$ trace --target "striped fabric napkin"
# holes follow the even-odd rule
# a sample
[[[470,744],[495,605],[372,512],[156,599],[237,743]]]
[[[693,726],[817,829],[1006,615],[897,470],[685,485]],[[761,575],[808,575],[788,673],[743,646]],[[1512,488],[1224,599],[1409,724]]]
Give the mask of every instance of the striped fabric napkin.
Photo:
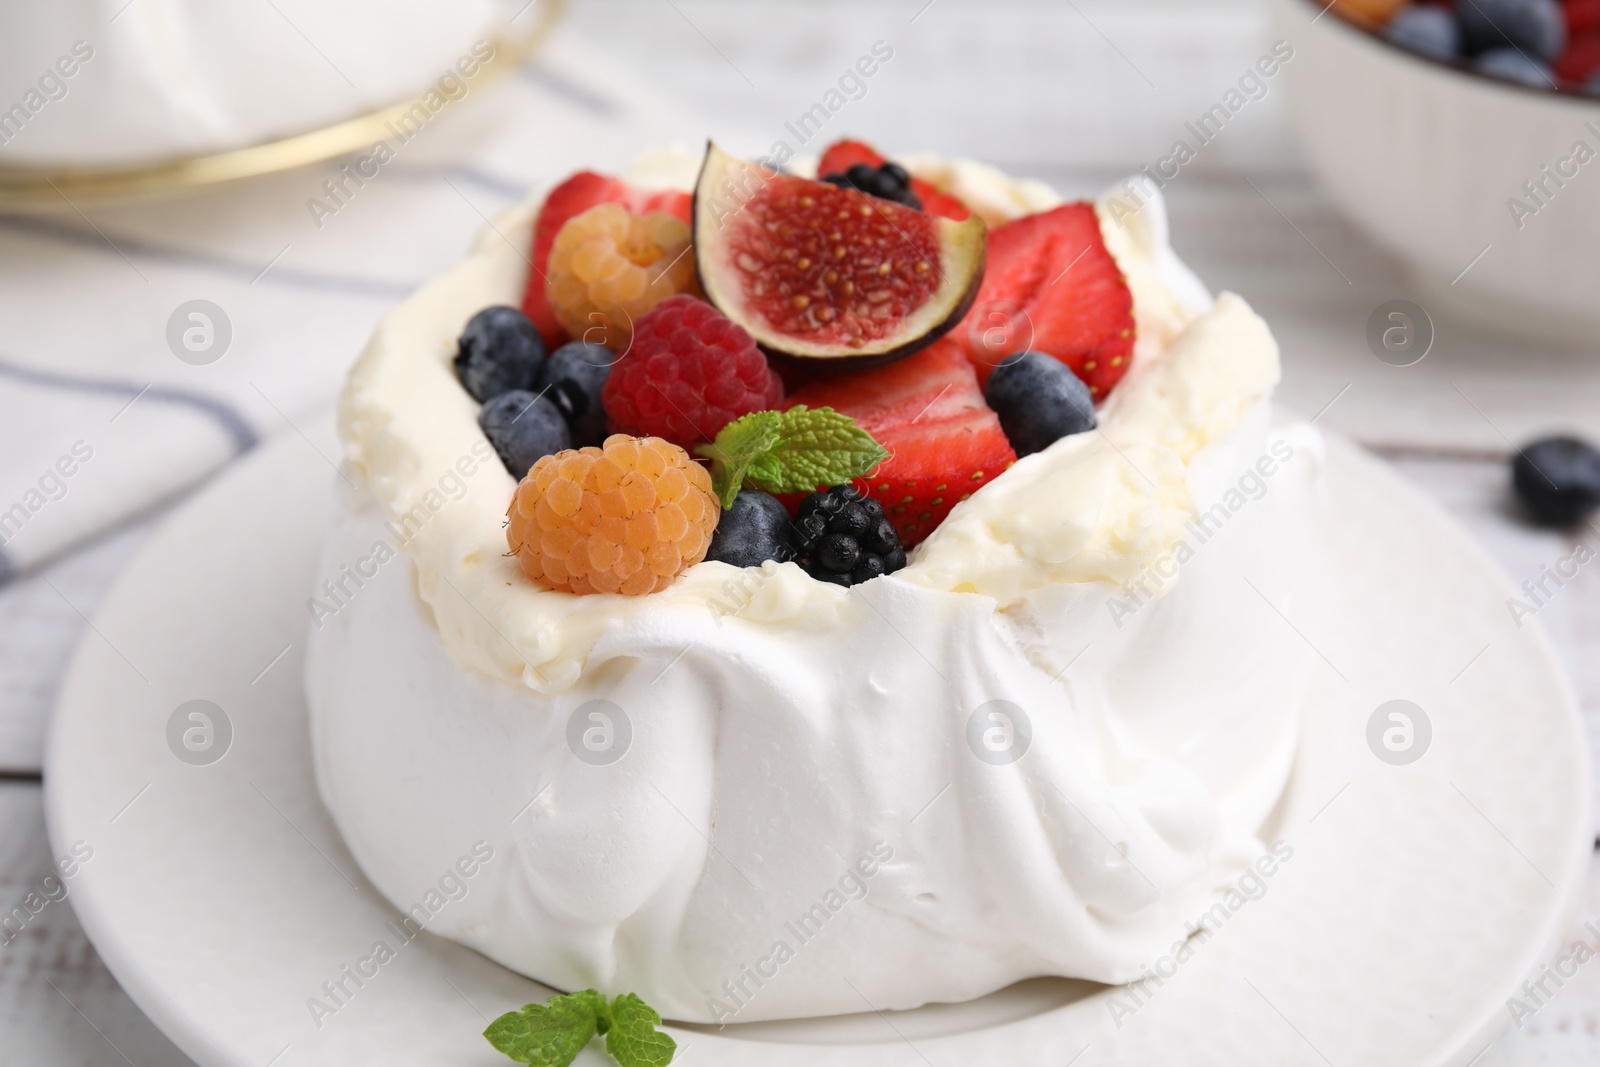
[[[364,152],[327,164],[170,198],[118,205],[73,199],[49,214],[0,217],[0,579],[15,576],[185,491],[271,435],[295,432],[333,402],[341,377],[384,311],[459,257],[487,219],[531,190],[581,167],[620,169],[645,148],[675,141],[693,145],[709,131],[661,102],[660,88],[640,86],[563,30],[517,73],[474,90],[382,153]]]

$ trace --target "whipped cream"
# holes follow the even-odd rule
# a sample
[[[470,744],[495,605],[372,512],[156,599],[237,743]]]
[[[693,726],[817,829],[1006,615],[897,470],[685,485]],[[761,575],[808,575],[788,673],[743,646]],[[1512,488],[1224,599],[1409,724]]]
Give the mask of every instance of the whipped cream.
[[[514,480],[491,464],[441,490],[441,479],[482,443],[474,404],[453,380],[449,358],[462,323],[485,304],[519,301],[535,199],[506,214],[462,263],[389,314],[350,374],[339,413],[350,476],[366,489],[327,542],[325,573],[366,552],[389,523],[406,527],[405,569],[390,567],[312,634],[307,676],[319,786],[357,861],[389,900],[408,901],[463,847],[483,838],[505,857],[430,927],[557,987],[637,992],[671,1019],[722,1022],[819,1015],[965,999],[1038,974],[1126,982],[1184,935],[1184,925],[1261,850],[1255,837],[1287,777],[1311,654],[1241,579],[1273,591],[1293,584],[1314,549],[1315,433],[1271,427],[1269,395],[1279,370],[1268,328],[1234,295],[1212,301],[1168,248],[1164,208],[1155,190],[1137,217],[1101,227],[1133,290],[1140,337],[1132,369],[1100,413],[1102,427],[1022,460],[960,506],[899,573],[849,590],[813,581],[792,563],[745,570],[704,562],[652,597],[573,596],[536,589],[506,555],[502,522]],[[1056,203],[1049,190],[974,164],[910,158],[910,166],[1000,221]],[[1274,479],[1215,525],[1197,546],[1193,525],[1274,455]],[[640,169],[652,183],[688,185],[695,160],[665,153]],[[577,741],[592,726],[627,735],[621,759],[597,763]],[[1177,580],[1144,581],[1178,554]]]

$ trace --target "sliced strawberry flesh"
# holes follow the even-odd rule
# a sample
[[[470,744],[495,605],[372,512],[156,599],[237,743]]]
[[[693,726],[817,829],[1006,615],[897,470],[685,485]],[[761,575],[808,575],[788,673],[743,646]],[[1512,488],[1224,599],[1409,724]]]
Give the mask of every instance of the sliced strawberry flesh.
[[[1090,389],[1097,402],[1104,399],[1129,367],[1135,339],[1132,296],[1120,268],[1105,245],[1093,205],[1076,202],[1010,222],[989,231],[986,273],[974,307],[950,335],[965,346],[982,382],[1005,355],[1029,349],[1048,353],[1066,364]]]
[[[864,493],[881,499],[905,546],[919,543],[941,523],[953,507],[1012,464],[1016,458],[995,415],[984,402],[974,370],[959,345],[947,338],[903,361],[880,368],[813,383],[790,396],[787,405],[828,406],[852,417],[892,454],[857,485]]]

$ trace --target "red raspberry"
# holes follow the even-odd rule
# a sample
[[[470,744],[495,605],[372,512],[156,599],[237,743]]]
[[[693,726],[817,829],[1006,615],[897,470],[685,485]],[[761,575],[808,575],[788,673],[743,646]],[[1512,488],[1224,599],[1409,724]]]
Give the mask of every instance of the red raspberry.
[[[691,451],[695,444],[711,441],[729,422],[750,412],[777,408],[784,397],[781,381],[747,332],[704,301],[680,294],[662,301],[635,322],[631,346],[614,365],[601,394],[611,433],[661,437]]]

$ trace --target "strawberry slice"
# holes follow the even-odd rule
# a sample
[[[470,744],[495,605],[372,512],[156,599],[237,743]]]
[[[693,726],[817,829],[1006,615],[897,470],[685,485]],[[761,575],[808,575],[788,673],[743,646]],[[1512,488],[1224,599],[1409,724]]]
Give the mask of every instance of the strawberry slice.
[[[827,406],[850,416],[892,453],[868,477],[856,480],[857,488],[882,502],[905,547],[920,542],[943,521],[952,508],[1011,465],[1017,459],[994,412],[986,405],[973,368],[958,343],[944,339],[907,359],[872,370],[816,381],[788,397],[786,405]]]
[[[548,195],[536,219],[533,232],[532,263],[522,309],[535,324],[548,348],[553,348],[567,337],[545,295],[545,277],[551,250],[558,232],[567,221],[588,209],[603,203],[620,203],[635,215],[655,211],[672,215],[690,223],[692,212],[692,194],[674,190],[639,190],[618,179],[591,171],[579,171],[555,187]]]
[[[1005,355],[1028,349],[1048,353],[1067,365],[1089,388],[1097,403],[1103,400],[1127,371],[1135,341],[1132,294],[1118,264],[1105,246],[1094,206],[1079,202],[1011,221],[988,232],[986,272],[973,308],[950,335],[966,348],[982,382]]]
[[[886,158],[864,142],[845,139],[834,143],[823,153],[818,166],[818,176],[845,173],[853,164],[864,164],[875,168],[886,162]],[[970,209],[956,197],[942,192],[925,180],[912,176],[911,188],[921,202],[925,212],[961,221],[972,215]]]

